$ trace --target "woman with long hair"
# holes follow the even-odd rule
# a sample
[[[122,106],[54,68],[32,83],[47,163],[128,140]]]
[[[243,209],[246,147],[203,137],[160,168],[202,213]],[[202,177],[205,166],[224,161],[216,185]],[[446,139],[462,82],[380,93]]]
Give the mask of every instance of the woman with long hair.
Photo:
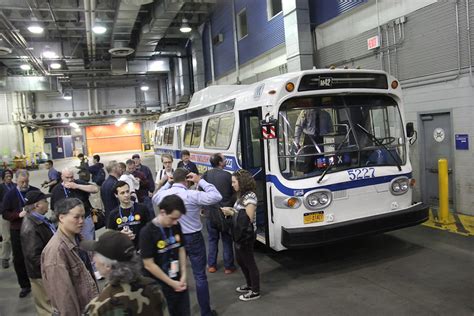
[[[233,225],[232,230],[233,237],[235,244],[235,251],[237,263],[239,264],[246,280],[246,284],[236,288],[237,293],[243,293],[238,298],[243,301],[248,301],[260,298],[260,278],[254,255],[255,229],[255,219],[258,199],[256,193],[256,183],[251,173],[242,169],[235,172],[232,176],[232,187],[236,192],[238,197],[233,208],[227,207],[220,208],[225,216],[231,216]]]

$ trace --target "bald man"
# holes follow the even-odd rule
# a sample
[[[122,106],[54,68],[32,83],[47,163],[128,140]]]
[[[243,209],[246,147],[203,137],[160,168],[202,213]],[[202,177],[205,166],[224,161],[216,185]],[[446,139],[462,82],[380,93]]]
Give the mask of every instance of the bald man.
[[[95,230],[91,215],[92,206],[89,200],[90,194],[99,192],[99,188],[94,184],[80,180],[74,179],[74,174],[73,170],[69,168],[62,169],[61,177],[62,183],[54,187],[51,193],[51,209],[54,210],[55,204],[62,199],[75,197],[79,199],[84,203],[85,213],[85,218],[83,227],[81,233],[86,240],[95,240]]]

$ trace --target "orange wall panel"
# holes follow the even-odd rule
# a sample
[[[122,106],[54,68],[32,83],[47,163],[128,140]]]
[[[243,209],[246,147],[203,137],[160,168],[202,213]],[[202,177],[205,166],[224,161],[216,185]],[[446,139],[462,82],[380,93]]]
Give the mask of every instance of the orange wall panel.
[[[142,149],[141,136],[141,125],[138,123],[127,123],[129,124],[124,124],[118,127],[113,125],[90,126],[86,127],[86,136],[89,153],[95,153],[116,152],[123,151],[140,150]]]

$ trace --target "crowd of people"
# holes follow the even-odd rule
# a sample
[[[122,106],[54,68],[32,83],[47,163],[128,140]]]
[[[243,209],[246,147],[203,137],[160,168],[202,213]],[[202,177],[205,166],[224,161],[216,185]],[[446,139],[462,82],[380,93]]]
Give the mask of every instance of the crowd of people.
[[[196,166],[190,159],[190,151],[183,150],[177,169],[172,169],[173,157],[167,154],[160,156],[164,168],[156,173],[156,181],[149,167],[142,164],[140,156],[136,154],[123,163],[112,160],[106,165],[107,177],[99,155],[93,155],[93,163],[90,167],[86,156],[80,154],[79,179],[75,178],[75,169],[65,168],[58,172],[51,160],[47,160],[48,178],[41,186],[48,194],[29,184],[29,173],[25,170],[4,170],[0,187],[1,216],[0,225],[3,240],[0,255],[3,268],[9,268],[10,251],[20,288],[20,299],[32,293],[38,315],[191,315],[186,266],[188,257],[195,282],[196,294],[201,316],[218,315],[211,305],[207,273],[216,273],[219,238],[223,244],[224,274],[231,274],[237,270],[234,257],[244,276],[245,283],[235,289],[241,301],[260,299],[260,278],[253,251],[255,236],[255,219],[257,206],[256,185],[251,173],[241,169],[231,174],[225,170],[225,157],[218,152],[210,157],[211,169],[200,175]],[[100,194],[103,210],[99,211],[90,203],[90,194]],[[107,284],[100,292],[97,280],[107,279]],[[205,246],[203,226],[207,228],[209,250]],[[96,239],[96,230],[104,225],[107,230]],[[53,216],[46,217],[50,209]],[[205,215],[204,225],[201,219]]]

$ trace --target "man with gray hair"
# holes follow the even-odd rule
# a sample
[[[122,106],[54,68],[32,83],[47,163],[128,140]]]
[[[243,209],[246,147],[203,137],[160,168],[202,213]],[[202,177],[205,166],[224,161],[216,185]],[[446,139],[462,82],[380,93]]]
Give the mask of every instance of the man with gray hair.
[[[61,175],[62,183],[55,186],[51,193],[51,209],[54,210],[57,202],[66,198],[70,198],[74,197],[77,198],[83,202],[85,211],[84,224],[81,232],[84,238],[88,240],[92,240],[95,239],[95,229],[91,214],[92,206],[89,199],[91,193],[97,193],[100,189],[94,184],[80,180],[74,179],[74,172],[69,168],[63,168]]]
[[[29,172],[23,169],[18,169],[15,174],[17,183],[16,188],[9,191],[5,196],[3,200],[3,212],[2,214],[4,219],[10,221],[10,229],[13,258],[14,267],[21,290],[19,294],[20,298],[26,297],[31,291],[31,286],[25,265],[21,242],[21,236],[20,231],[23,219],[27,213],[24,209],[26,202],[25,198],[27,193],[39,189],[29,185]]]
[[[102,202],[104,206],[105,218],[107,222],[109,215],[111,211],[118,207],[119,203],[118,199],[114,196],[114,187],[118,180],[122,174],[122,170],[119,164],[116,160],[112,160],[107,165],[106,169],[109,175],[102,185],[101,188],[101,196]]]
[[[97,241],[82,241],[79,246],[86,251],[94,251],[93,259],[97,268],[101,274],[108,280],[108,284],[102,290],[98,297],[94,298],[86,307],[86,314],[91,316],[98,315],[135,315],[158,316],[167,315],[163,294],[160,289],[160,285],[152,279],[142,276],[142,267],[140,258],[136,253],[134,244],[127,236],[117,231],[110,230],[102,234]]]

